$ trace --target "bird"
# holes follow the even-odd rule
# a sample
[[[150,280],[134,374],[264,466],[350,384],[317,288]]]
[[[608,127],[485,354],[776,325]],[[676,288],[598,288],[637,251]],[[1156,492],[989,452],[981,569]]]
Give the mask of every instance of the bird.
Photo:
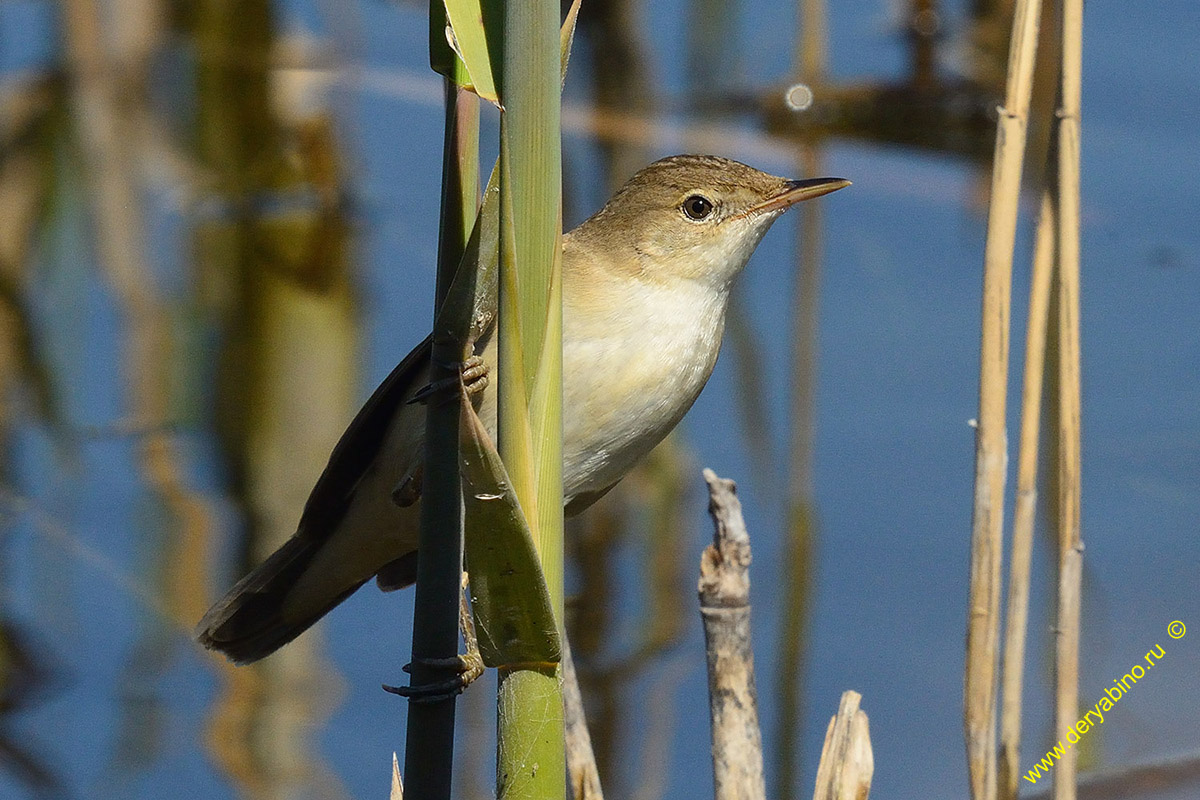
[[[599,211],[562,237],[563,366],[563,489],[565,514],[574,516],[600,498],[677,425],[696,400],[717,362],[731,286],[774,221],[795,204],[851,185],[843,178],[784,179],[724,157],[682,154],[659,160],[636,172]],[[255,662],[289,643],[374,576],[381,590],[401,589],[415,581],[425,409],[412,401],[429,385],[430,338],[409,353],[372,394],[341,437],[305,505],[296,531],[280,548],[235,585],[204,616],[197,626],[197,641],[239,664]],[[494,324],[476,340],[471,365],[477,413],[494,438],[496,426],[497,339]]]

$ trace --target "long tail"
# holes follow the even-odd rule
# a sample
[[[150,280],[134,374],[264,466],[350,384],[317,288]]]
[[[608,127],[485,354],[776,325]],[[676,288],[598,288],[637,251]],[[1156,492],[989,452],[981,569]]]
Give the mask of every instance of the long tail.
[[[361,586],[363,581],[330,598],[329,602],[314,613],[295,619],[284,617],[284,602],[300,576],[309,566],[323,542],[297,534],[238,583],[209,610],[197,626],[196,635],[199,642],[207,648],[221,651],[237,664],[254,662],[272,653],[301,634]]]
[[[412,425],[423,431],[423,411],[406,405],[406,399],[427,380],[431,336],[411,351],[373,393],[342,436],[306,504],[296,534],[262,564],[235,585],[200,621],[195,636],[205,647],[223,652],[237,664],[260,660],[297,637],[379,571],[381,589],[399,588],[415,580],[416,506],[403,511],[389,499],[396,480],[416,464],[420,446],[399,458],[385,453],[391,427]],[[390,475],[380,463],[391,457],[399,475]],[[396,535],[403,525],[411,526],[411,539]],[[290,596],[300,590],[305,596]]]

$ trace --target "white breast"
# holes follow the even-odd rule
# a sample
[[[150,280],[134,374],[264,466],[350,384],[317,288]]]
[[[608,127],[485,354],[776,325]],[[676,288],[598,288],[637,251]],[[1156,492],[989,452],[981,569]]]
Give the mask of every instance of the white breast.
[[[683,279],[666,285],[639,283],[635,291],[621,291],[622,302],[612,304],[619,312],[601,316],[567,305],[564,310],[564,491],[568,498],[578,493],[602,490],[620,478],[668,434],[692,405],[711,373],[718,354],[723,328],[727,291]]]

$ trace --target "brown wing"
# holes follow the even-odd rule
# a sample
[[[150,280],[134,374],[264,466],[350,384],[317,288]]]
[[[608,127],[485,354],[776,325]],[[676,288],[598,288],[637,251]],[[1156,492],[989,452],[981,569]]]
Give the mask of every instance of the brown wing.
[[[346,511],[363,476],[371,469],[385,442],[389,427],[400,409],[419,387],[418,383],[426,373],[431,351],[431,337],[427,337],[400,362],[373,393],[352,421],[331,453],[329,461],[308,498],[298,528],[298,536],[323,539],[333,531]]]

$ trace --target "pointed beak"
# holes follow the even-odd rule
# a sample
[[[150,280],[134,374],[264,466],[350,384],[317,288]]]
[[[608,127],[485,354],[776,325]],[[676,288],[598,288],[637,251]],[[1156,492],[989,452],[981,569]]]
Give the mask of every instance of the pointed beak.
[[[783,210],[797,203],[828,194],[851,185],[851,181],[839,178],[816,178],[812,179],[787,181],[782,192],[766,201],[750,209],[749,215]]]

